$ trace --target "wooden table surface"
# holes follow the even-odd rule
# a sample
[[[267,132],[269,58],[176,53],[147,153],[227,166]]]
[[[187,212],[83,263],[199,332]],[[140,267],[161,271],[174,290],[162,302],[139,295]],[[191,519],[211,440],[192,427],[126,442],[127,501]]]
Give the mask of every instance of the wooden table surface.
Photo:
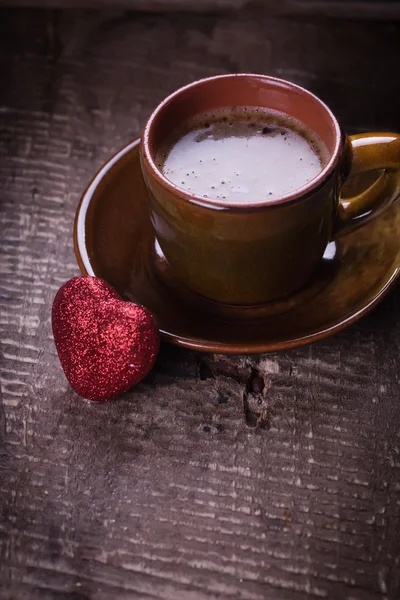
[[[60,368],[50,329],[51,302],[60,285],[78,273],[72,245],[72,223],[80,194],[93,173],[111,153],[138,135],[147,115],[168,92],[196,78],[219,73],[248,71],[274,74],[307,86],[330,104],[348,132],[376,129],[400,130],[400,27],[398,22],[329,19],[322,16],[272,17],[250,7],[244,11],[210,15],[4,9],[0,12],[1,36],[1,203],[0,312],[1,344],[0,462],[0,599],[83,600],[135,599],[195,600],[239,598],[247,600],[298,600],[309,597],[356,600],[398,599],[400,595],[400,337],[399,286],[373,313],[343,333],[311,346],[271,355],[232,358],[198,354],[165,344],[151,376],[119,400],[102,405],[85,403],[71,391]]]

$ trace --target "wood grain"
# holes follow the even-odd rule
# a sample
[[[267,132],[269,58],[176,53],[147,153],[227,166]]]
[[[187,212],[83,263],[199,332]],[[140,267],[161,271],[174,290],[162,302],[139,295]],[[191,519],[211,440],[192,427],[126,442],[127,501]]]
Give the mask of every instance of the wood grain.
[[[399,129],[399,26],[392,23],[332,22],[326,19],[259,18],[249,10],[237,15],[157,15],[3,10],[0,15],[1,121],[0,317],[1,337],[0,472],[0,599],[5,600],[97,600],[122,599],[209,600],[239,598],[250,600],[298,600],[310,597],[355,600],[397,599],[400,594],[400,416],[399,406],[400,292],[398,287],[371,315],[342,334],[309,347],[271,355],[232,358],[197,354],[164,345],[156,367],[145,381],[119,400],[100,406],[84,402],[72,394],[59,365],[50,330],[51,302],[60,284],[78,273],[72,247],[72,223],[79,196],[92,174],[111,153],[138,134],[148,113],[169,91],[197,77],[223,72],[256,71],[275,74],[302,83],[323,97],[339,115],[345,130]]]

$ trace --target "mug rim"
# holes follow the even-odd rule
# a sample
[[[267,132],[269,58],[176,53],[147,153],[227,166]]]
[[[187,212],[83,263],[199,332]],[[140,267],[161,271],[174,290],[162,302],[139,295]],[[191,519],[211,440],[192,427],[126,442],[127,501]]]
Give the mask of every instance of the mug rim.
[[[266,207],[272,207],[288,203],[301,199],[319,187],[327,180],[338,163],[342,142],[342,134],[340,126],[331,109],[317,96],[305,88],[287,80],[267,75],[252,73],[238,73],[234,74],[224,74],[198,79],[174,91],[158,104],[148,119],[142,134],[141,149],[153,176],[161,186],[165,188],[176,196],[188,202],[216,209],[235,209],[239,210]],[[326,165],[316,176],[307,183],[288,194],[270,200],[249,202],[233,202],[204,197],[188,192],[168,179],[157,166],[151,154],[149,141],[151,129],[159,114],[179,95],[190,89],[209,81],[215,80],[232,79],[232,78],[255,79],[261,79],[274,83],[287,86],[304,94],[311,100],[319,104],[329,116],[335,133],[335,141],[334,148]]]

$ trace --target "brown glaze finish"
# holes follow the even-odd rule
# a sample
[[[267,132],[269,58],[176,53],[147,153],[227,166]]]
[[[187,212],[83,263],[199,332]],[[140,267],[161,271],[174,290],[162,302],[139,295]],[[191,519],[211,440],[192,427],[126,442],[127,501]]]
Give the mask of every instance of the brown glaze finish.
[[[163,141],[173,132],[177,125],[201,112],[208,112],[228,106],[263,107],[277,110],[292,116],[317,133],[324,142],[332,155],[337,154],[339,127],[327,106],[308,90],[287,81],[263,75],[249,74],[231,74],[218,76],[201,80],[188,85],[173,93],[158,106],[149,119],[144,136],[145,143],[149,144],[150,151],[153,157]]]
[[[400,196],[400,135],[395,133],[376,132],[356,135],[348,137],[345,159],[348,163],[349,171],[346,178],[348,180],[360,174],[379,170],[383,171],[378,181],[361,193],[338,203],[338,217],[336,223],[335,237],[363,225],[378,214]]]
[[[223,304],[240,305],[258,305],[287,296],[300,289],[317,270],[327,244],[342,227],[348,229],[363,223],[358,217],[366,211],[394,200],[400,192],[398,175],[390,176],[389,189],[385,188],[385,201],[380,194],[372,200],[368,192],[343,206],[339,205],[339,193],[345,175],[373,168],[399,167],[400,163],[396,153],[398,141],[395,134],[380,134],[380,138],[363,138],[359,144],[356,137],[344,146],[339,126],[331,111],[313,94],[294,84],[268,76],[239,74],[220,76],[199,81],[182,88],[164,100],[153,113],[144,130],[141,146],[142,169],[149,192],[151,217],[159,244],[171,268],[181,283],[204,297]],[[321,137],[330,152],[329,162],[317,177],[294,193],[268,203],[255,201],[241,205],[198,197],[182,190],[164,177],[155,164],[155,155],[163,140],[183,121],[196,114],[230,105],[260,107],[284,112],[303,122]],[[386,140],[391,135],[392,147]]]
[[[205,297],[225,304],[256,305],[285,296],[299,289],[315,270],[329,241],[332,227],[335,179],[332,175],[319,189],[305,197],[302,201],[276,206],[260,206],[249,209],[241,208],[222,210],[190,202],[178,201],[174,193],[162,187],[157,180],[148,179],[148,185],[152,219],[159,243],[172,269],[183,284]]]
[[[245,308],[224,305],[208,301],[181,285],[160,253],[155,250],[155,240],[148,207],[148,195],[140,168],[138,145],[137,141],[128,146],[106,164],[89,186],[82,199],[76,215],[74,238],[76,255],[82,272],[105,278],[125,299],[145,305],[155,315],[164,339],[189,348],[226,353],[244,354],[274,351],[301,345],[330,335],[346,327],[370,310],[387,292],[396,281],[400,270],[400,244],[398,234],[400,226],[400,204],[396,203],[383,214],[361,228],[341,237],[335,244],[331,244],[315,275],[303,290],[283,300],[262,306]],[[357,187],[354,182],[350,193],[357,194]]]

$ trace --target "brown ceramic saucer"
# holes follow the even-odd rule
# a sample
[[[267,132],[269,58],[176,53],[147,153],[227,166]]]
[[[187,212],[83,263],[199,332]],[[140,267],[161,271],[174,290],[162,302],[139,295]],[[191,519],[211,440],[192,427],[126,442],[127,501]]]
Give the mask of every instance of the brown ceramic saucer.
[[[138,150],[138,139],[110,159],[94,178],[85,192],[77,210],[74,232],[75,251],[81,271],[86,274],[99,276],[111,284],[124,299],[145,305],[155,316],[164,339],[183,346],[197,350],[236,354],[260,353],[290,348],[315,341],[339,331],[364,315],[384,296],[397,280],[400,269],[400,202],[369,224],[329,245],[319,271],[307,287],[289,298],[263,306],[245,308],[219,305],[202,298],[182,287],[175,279],[156,244],[147,208],[147,194],[141,173]]]

